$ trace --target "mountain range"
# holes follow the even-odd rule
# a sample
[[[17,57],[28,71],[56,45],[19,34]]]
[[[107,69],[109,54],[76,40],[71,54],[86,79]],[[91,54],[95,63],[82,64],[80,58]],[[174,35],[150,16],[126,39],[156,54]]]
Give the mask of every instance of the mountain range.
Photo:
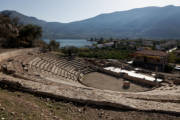
[[[180,7],[178,6],[168,5],[170,6],[160,7],[152,7],[138,8],[126,11],[122,11],[105,14],[102,14],[85,20],[68,23],[49,22],[42,20],[40,20],[34,17],[30,17],[22,14],[16,11],[6,10],[1,12],[1,14],[9,15],[12,18],[18,17],[19,18],[19,22],[23,24],[33,24],[41,26],[43,29],[43,37],[46,38],[79,38],[102,37],[125,38],[140,38],[163,39],[176,39],[180,38]]]

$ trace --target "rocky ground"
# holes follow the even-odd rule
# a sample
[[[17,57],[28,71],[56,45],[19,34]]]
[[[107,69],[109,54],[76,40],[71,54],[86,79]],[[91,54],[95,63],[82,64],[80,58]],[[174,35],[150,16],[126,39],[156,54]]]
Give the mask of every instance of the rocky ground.
[[[13,51],[18,49],[4,49],[0,48],[0,53],[8,52]]]
[[[150,112],[130,111],[126,111],[119,109],[115,109],[99,107],[96,106],[82,105],[75,103],[64,101],[57,101],[52,99],[36,96],[26,93],[24,93],[16,91],[11,91],[4,89],[0,89],[0,119],[3,120],[179,120],[180,116],[175,115],[171,114],[160,113]]]

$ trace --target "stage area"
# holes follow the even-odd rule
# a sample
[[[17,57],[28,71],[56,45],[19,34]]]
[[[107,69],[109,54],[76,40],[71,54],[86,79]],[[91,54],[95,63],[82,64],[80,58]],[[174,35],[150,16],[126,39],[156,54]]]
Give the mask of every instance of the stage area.
[[[130,92],[138,92],[150,90],[151,88],[144,87],[140,85],[134,83],[130,83],[130,88],[128,89],[123,89],[123,82],[124,80],[120,78],[118,78],[104,74],[102,73],[95,72],[85,75],[83,82],[83,84],[87,86],[96,88],[101,89],[111,90],[113,91]]]

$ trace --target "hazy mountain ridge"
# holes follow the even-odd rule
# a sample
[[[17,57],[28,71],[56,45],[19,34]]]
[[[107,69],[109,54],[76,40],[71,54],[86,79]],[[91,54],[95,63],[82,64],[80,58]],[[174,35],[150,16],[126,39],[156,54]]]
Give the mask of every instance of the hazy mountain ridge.
[[[168,6],[164,7],[151,7],[139,8],[126,11],[116,12],[108,14],[103,14],[84,20],[75,22],[67,23],[48,22],[31,17],[26,16],[14,11],[5,11],[1,12],[4,14],[5,13],[11,15],[9,16],[13,18],[16,16],[20,18],[20,22],[24,24],[34,24],[39,25],[43,28],[44,32],[44,37],[67,38],[77,38],[100,37],[124,37],[135,38],[139,37],[148,38],[180,38],[180,7],[174,6]]]

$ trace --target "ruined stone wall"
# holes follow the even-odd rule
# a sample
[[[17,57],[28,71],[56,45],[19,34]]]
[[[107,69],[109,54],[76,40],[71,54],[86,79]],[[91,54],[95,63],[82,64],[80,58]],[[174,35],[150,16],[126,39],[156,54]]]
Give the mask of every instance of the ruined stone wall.
[[[110,71],[103,68],[101,68],[99,67],[97,71],[102,73],[110,75],[118,78],[123,77],[123,74]]]
[[[125,79],[133,82],[141,85],[152,86],[158,86],[159,84],[159,83],[146,80],[138,78],[133,77],[126,74],[124,74],[123,78]]]
[[[133,77],[128,75],[128,74],[121,73],[117,73],[107,70],[106,70],[102,68],[98,68],[98,72],[99,72],[113,76],[118,78],[122,78],[129,81],[136,83],[140,85],[152,86],[156,86],[159,84],[155,82],[142,79]]]

